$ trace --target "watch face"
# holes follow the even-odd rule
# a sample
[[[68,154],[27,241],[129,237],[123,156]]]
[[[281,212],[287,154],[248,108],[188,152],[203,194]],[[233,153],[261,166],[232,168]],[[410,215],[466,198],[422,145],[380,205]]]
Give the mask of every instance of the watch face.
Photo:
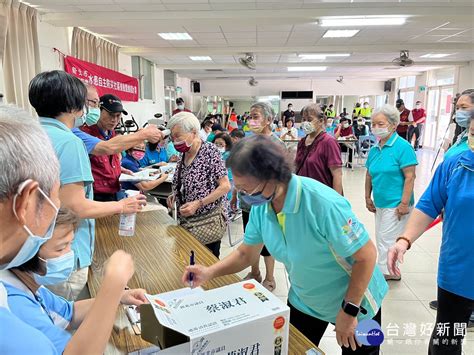
[[[356,317],[358,314],[360,309],[356,305],[349,303],[345,303],[344,310],[344,312],[352,316]]]

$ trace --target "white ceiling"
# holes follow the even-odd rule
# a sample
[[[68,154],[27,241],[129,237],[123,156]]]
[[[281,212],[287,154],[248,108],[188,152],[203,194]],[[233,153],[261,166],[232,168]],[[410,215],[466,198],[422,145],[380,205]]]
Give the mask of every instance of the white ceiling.
[[[83,0],[29,0],[42,14],[42,21],[58,26],[79,26],[95,33],[121,46],[124,53],[143,56],[158,64],[162,68],[173,70],[192,79],[217,78],[236,78],[252,76],[260,78],[360,76],[379,80],[405,75],[447,65],[461,65],[470,60],[474,60],[474,2],[470,0],[453,1],[357,0],[336,1],[330,0]],[[376,26],[338,27],[329,29],[360,29],[359,33],[353,38],[321,38],[327,29],[317,24],[317,20],[329,16],[373,16],[378,15],[399,15],[408,17],[406,24],[399,26]],[[416,61],[416,66],[395,70],[391,69],[391,60],[398,56],[399,50],[410,49],[410,57]],[[339,58],[335,57],[322,61],[300,60],[297,53],[351,53],[350,57]],[[246,52],[255,52],[257,60],[257,71],[251,71],[238,64],[238,59]],[[322,65],[329,67],[326,72],[288,73],[287,66]],[[167,41],[158,36],[158,32],[189,32],[193,41]],[[448,53],[452,55],[442,59],[425,59],[419,57],[428,53]],[[189,59],[189,55],[211,56],[212,62],[196,62]]]

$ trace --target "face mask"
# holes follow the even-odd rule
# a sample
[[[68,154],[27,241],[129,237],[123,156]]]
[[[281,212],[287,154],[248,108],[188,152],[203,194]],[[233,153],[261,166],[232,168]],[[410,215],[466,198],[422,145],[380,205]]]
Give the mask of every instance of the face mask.
[[[467,128],[469,119],[470,117],[470,112],[467,110],[457,110],[456,113],[456,121],[458,125],[464,128]]]
[[[280,128],[284,127],[283,126],[283,125],[280,121],[278,124],[279,129]]]
[[[419,105],[418,103],[416,106],[416,109],[420,109],[421,107],[420,103]]]
[[[368,108],[368,105],[365,105],[362,107],[367,108]]]
[[[242,192],[241,193],[241,197],[244,202],[249,205],[254,206],[259,206],[271,202],[275,194],[276,189],[273,194],[269,197],[268,198],[263,196],[262,192],[255,193],[251,195],[246,194]]]
[[[372,128],[372,133],[377,137],[381,139],[387,137],[390,133],[389,129],[387,128]]]
[[[289,109],[287,110],[292,111],[293,110],[291,106],[287,108]]]
[[[184,141],[174,143],[174,146],[177,151],[181,153],[185,153],[189,151],[191,149],[191,145],[187,145],[189,144],[184,140]]]
[[[365,125],[364,124],[364,122],[362,121],[358,121],[358,125],[361,126]]]
[[[138,161],[139,161],[144,158],[145,154],[145,152],[137,150],[133,150],[135,151],[132,151],[131,156]]]
[[[41,261],[46,264],[46,274],[42,276],[33,272],[33,276],[36,282],[40,285],[51,285],[56,284],[67,281],[71,274],[74,269],[75,263],[74,253],[72,250],[67,253],[58,257],[50,259],[45,260],[40,258]]]
[[[468,135],[468,145],[471,151],[474,152],[474,135]]]
[[[184,110],[184,105],[181,104],[177,106],[179,110]]]
[[[334,121],[332,120],[327,120],[327,127],[331,127],[332,126]]]
[[[98,121],[100,117],[100,109],[98,108],[93,108],[89,107],[89,111],[84,117],[84,123],[90,126],[97,124]]]
[[[226,152],[226,151],[225,147],[218,147],[219,152],[222,154]]]
[[[345,124],[344,122],[342,126],[344,127],[342,128],[348,128],[350,126],[349,123],[345,122]]]
[[[306,135],[308,135],[314,132],[315,130],[315,128],[311,122],[305,121],[301,123],[301,129],[303,130]]]
[[[264,129],[265,128],[261,125],[260,121],[256,120],[250,120],[248,123],[250,130],[255,133],[261,133]]]
[[[46,232],[43,236],[38,236],[33,234],[29,228],[25,225],[22,227],[25,229],[29,236],[13,259],[7,264],[0,265],[0,270],[8,269],[19,266],[23,264],[34,257],[37,253],[42,244],[43,244],[50,239],[53,233],[55,225],[58,212],[58,209],[46,194],[38,187],[38,191],[42,194],[45,199],[54,209],[56,213],[53,219]],[[19,191],[14,197],[12,206],[14,215],[18,218],[16,211],[16,198],[21,192],[24,186],[26,186],[27,182],[32,180],[28,180],[20,186]]]

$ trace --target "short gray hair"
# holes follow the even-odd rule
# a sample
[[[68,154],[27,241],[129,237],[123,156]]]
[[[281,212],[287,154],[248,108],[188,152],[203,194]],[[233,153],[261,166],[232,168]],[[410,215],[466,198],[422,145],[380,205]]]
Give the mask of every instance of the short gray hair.
[[[372,116],[372,118],[373,118],[379,114],[381,114],[385,116],[389,122],[391,124],[395,126],[395,127],[399,125],[400,121],[400,113],[396,107],[391,105],[386,104],[376,110],[375,111]]]
[[[0,104],[0,201],[4,201],[10,198],[17,192],[19,185],[29,178],[39,183],[39,187],[49,196],[54,185],[59,179],[59,163],[56,155],[49,138],[38,122],[24,111],[12,106]]]
[[[255,109],[259,109],[264,117],[267,121],[273,121],[275,116],[275,113],[271,104],[267,102],[258,102],[251,105],[250,110]]]
[[[179,126],[186,132],[191,132],[196,131],[197,134],[200,130],[200,123],[196,116],[192,113],[188,112],[179,112],[171,117],[167,125],[168,130],[172,130],[174,126]]]
[[[314,103],[310,103],[312,104],[305,105],[302,110],[301,112],[302,116],[305,113],[309,115],[317,117],[319,119],[323,119],[326,117],[325,116],[322,111],[321,108],[320,104]]]

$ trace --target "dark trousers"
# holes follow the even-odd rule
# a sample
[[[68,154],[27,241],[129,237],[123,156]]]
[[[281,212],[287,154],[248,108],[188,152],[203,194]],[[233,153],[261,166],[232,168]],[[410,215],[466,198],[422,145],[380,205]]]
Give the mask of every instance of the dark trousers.
[[[347,145],[340,143],[339,143],[341,150],[341,152],[348,152],[349,154],[347,163],[352,164],[353,160],[353,149],[349,148]]]
[[[213,254],[214,255],[215,255],[218,259],[220,255],[220,251],[221,241],[219,240],[220,241],[213,242],[205,245]]]
[[[320,342],[329,323],[301,312],[288,302],[288,306],[290,307],[290,323],[294,326],[313,343],[318,347]],[[363,355],[375,355],[379,354],[380,346],[365,346],[363,345],[354,351],[351,348],[341,347],[343,355]],[[372,318],[380,324],[381,324],[381,308],[378,313]]]
[[[438,305],[436,321],[430,341],[429,348],[429,355],[457,355],[462,353],[462,341],[468,325],[471,314],[474,310],[474,300],[463,297],[450,292],[438,287]],[[457,328],[461,335],[454,335]]]
[[[402,132],[398,132],[397,130],[397,134],[401,137],[406,140],[408,140],[408,131]]]
[[[424,124],[418,124],[417,127],[410,126],[408,132],[407,138],[410,143],[411,143],[414,134],[416,138],[414,146],[415,149],[418,149],[420,145],[420,139],[422,132]]]
[[[94,200],[96,201],[103,202],[118,201],[117,194],[115,193],[111,194],[101,193],[94,193]]]
[[[242,211],[242,212],[243,229],[245,233],[245,230],[246,226],[249,220],[250,213],[245,211]],[[270,256],[271,256],[266,247],[264,246],[260,254],[260,255],[265,257]]]

